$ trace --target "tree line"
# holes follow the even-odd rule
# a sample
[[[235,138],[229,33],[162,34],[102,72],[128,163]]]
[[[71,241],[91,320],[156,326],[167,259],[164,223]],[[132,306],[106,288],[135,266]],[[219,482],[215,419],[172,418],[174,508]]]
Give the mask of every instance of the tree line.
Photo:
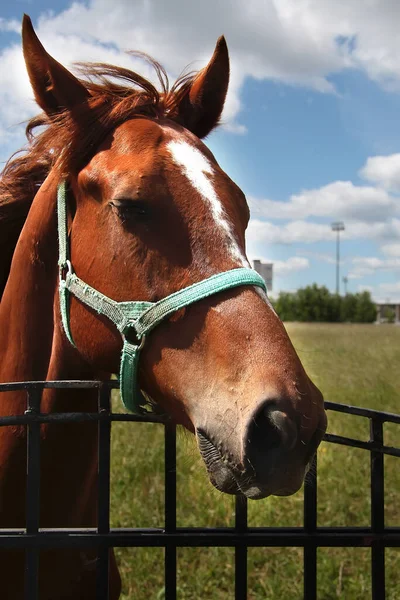
[[[370,323],[376,321],[376,307],[368,291],[352,294],[347,294],[343,297],[332,293],[324,286],[320,287],[316,284],[302,288],[295,292],[280,292],[278,298],[271,301],[280,318],[284,321],[321,322],[341,322]]]

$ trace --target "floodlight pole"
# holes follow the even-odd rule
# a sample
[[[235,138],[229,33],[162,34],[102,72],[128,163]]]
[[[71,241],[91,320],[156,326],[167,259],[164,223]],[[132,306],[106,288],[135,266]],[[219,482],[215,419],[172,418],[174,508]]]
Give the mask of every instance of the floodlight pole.
[[[331,224],[332,231],[337,232],[336,241],[336,294],[339,295],[339,285],[340,277],[339,279],[340,271],[340,231],[344,231],[345,227],[343,222],[335,222]]]

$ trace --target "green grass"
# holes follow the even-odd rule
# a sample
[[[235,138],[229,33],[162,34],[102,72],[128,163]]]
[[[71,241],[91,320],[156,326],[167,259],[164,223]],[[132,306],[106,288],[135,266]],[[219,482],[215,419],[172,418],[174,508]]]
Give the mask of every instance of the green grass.
[[[287,329],[305,368],[328,400],[400,413],[400,329],[393,326],[301,324],[288,324]],[[112,526],[163,527],[164,512],[163,449],[163,426],[150,424],[114,423],[112,438]],[[318,525],[370,525],[369,472],[369,452],[323,443],[318,454]],[[177,494],[177,517],[179,526],[233,526],[235,500],[216,491],[209,482],[192,437],[182,432],[178,437]],[[178,551],[178,600],[226,600],[234,597],[234,554],[231,548],[200,549],[184,548]],[[249,549],[249,600],[269,599],[300,600],[302,596],[302,550],[294,548],[262,549]],[[318,600],[357,600],[370,598],[370,549],[323,548],[318,550]],[[163,600],[163,549],[116,549],[122,575],[124,600]],[[290,498],[270,498],[256,502],[249,502],[249,525],[254,526],[302,526],[303,495],[301,491]],[[400,460],[393,457],[385,457],[385,516],[387,525],[400,526]],[[329,412],[329,432],[368,440],[369,428],[368,420]],[[386,553],[387,577],[387,600],[397,600],[400,596],[400,549],[388,549]],[[385,426],[385,444],[400,445],[400,427]]]

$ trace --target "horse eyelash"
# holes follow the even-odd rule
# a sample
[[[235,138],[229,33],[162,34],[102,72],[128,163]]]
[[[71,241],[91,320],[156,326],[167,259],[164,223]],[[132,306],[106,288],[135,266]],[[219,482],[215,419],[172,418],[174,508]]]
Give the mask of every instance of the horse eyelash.
[[[110,201],[109,204],[110,206],[117,211],[119,217],[125,221],[128,218],[133,216],[144,217],[148,215],[148,211],[143,202],[133,201],[128,199],[124,200],[122,199],[116,202]]]

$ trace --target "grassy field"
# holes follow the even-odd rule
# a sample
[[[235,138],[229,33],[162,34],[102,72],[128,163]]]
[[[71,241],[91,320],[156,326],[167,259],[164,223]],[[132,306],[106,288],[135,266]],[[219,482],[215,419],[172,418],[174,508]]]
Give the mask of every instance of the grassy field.
[[[288,324],[287,328],[297,351],[308,372],[328,400],[400,413],[400,329],[393,326],[356,325]],[[163,427],[158,425],[117,423],[113,425],[112,444],[112,526],[163,527]],[[369,452],[323,443],[318,454],[318,525],[366,526],[370,524],[369,473]],[[233,526],[234,500],[219,493],[209,483],[192,437],[182,432],[178,440],[178,471],[177,514],[179,526]],[[234,597],[234,549],[212,549],[181,549],[178,553],[178,600],[226,600]],[[282,549],[249,549],[249,600],[269,598],[283,600],[298,600],[302,598],[302,550],[293,548]],[[371,592],[369,549],[336,549],[318,550],[318,600],[368,600]],[[163,600],[163,549],[116,549],[124,584],[123,600]],[[270,498],[256,502],[249,502],[249,525],[254,526],[302,526],[303,495],[301,491],[291,498]],[[385,457],[386,506],[386,524],[400,527],[400,459]],[[329,432],[364,439],[369,438],[369,424],[365,418],[329,413]],[[398,600],[400,596],[400,549],[389,549],[386,554],[387,576],[387,600]],[[385,444],[400,445],[400,427],[385,426]]]

